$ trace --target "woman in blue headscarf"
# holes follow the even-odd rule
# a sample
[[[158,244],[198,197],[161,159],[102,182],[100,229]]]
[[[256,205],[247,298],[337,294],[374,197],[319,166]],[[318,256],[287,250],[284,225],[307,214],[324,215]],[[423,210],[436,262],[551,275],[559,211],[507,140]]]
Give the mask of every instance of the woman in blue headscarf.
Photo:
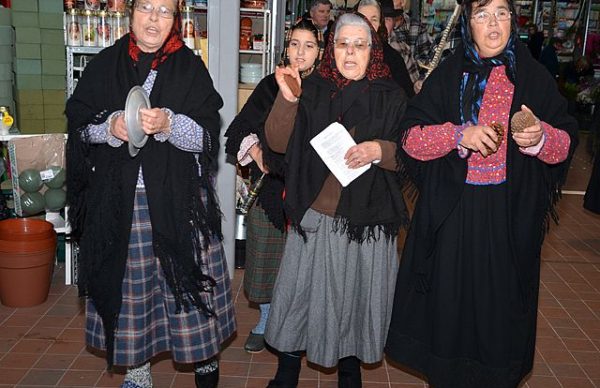
[[[461,13],[462,45],[436,69],[426,81],[421,92],[410,101],[402,124],[403,140],[398,153],[419,189],[419,196],[397,279],[393,314],[386,347],[387,354],[393,359],[425,375],[433,387],[516,387],[532,367],[534,357],[541,246],[549,219],[557,217],[554,209],[576,142],[577,122],[567,114],[566,103],[549,73],[533,59],[527,47],[517,39],[514,6],[510,0],[465,0]],[[512,120],[518,112],[527,118]]]

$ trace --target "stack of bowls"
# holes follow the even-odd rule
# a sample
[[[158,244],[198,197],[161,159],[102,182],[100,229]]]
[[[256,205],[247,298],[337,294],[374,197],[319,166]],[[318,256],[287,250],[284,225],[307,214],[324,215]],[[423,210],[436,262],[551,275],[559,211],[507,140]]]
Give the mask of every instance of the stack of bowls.
[[[0,221],[0,301],[3,305],[11,307],[30,307],[46,302],[50,286],[57,244],[57,237],[52,224],[43,220],[23,218],[24,219],[9,219]]]
[[[240,82],[245,83],[251,83],[255,84],[259,82],[262,78],[262,64],[246,63],[242,63],[240,70]]]

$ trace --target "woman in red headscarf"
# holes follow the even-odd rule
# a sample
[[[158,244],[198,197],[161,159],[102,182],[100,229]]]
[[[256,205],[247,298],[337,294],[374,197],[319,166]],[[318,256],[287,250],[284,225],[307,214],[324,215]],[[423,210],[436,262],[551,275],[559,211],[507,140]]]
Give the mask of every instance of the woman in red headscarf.
[[[106,351],[108,366],[119,365],[129,367],[123,387],[152,387],[149,359],[160,353],[169,351],[176,363],[196,363],[196,385],[205,388],[216,387],[218,378],[217,356],[221,345],[235,330],[230,284],[221,243],[220,214],[211,180],[219,147],[219,112],[222,102],[202,61],[185,47],[179,35],[180,25],[176,0],[138,0],[133,3],[131,32],[100,53],[90,62],[67,105],[69,135],[67,156],[69,217],[80,252],[78,260],[78,284],[87,301],[86,341],[89,346]],[[124,121],[125,101],[133,86],[141,86],[149,96],[151,108],[139,109],[139,126],[148,140],[140,149],[130,142],[128,132],[135,123]]]

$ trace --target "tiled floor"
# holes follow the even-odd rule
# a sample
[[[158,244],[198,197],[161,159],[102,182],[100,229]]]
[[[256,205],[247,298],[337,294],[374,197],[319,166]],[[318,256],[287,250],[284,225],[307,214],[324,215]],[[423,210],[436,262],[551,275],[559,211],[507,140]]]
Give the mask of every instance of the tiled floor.
[[[552,227],[543,248],[543,257],[536,357],[534,369],[524,387],[553,388],[600,387],[600,216],[582,210],[582,195],[565,195],[559,207],[561,225]],[[67,387],[117,387],[123,379],[123,371],[112,374],[105,372],[103,359],[86,351],[83,340],[83,306],[74,287],[63,286],[62,268],[57,268],[48,302],[33,308],[14,309],[0,306],[0,387],[37,387],[44,386]],[[222,352],[220,387],[265,387],[276,368],[276,357],[267,351],[252,355],[245,353],[242,347],[258,316],[258,311],[249,307],[241,288],[242,270],[236,270],[234,284],[239,333]],[[363,387],[426,387],[423,381],[402,371],[384,360],[381,364],[363,368]],[[154,387],[193,388],[193,376],[185,367],[173,365],[167,357],[156,360],[153,367]],[[304,366],[301,375],[300,387],[337,387],[335,370],[322,370]],[[567,186],[569,190],[584,190],[589,175],[589,158],[583,154],[576,156]]]

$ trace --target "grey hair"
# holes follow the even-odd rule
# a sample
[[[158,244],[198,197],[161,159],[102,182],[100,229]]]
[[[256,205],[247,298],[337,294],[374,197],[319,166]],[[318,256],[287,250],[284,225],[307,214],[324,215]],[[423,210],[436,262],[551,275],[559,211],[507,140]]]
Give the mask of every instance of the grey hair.
[[[338,39],[338,34],[342,27],[347,26],[354,26],[361,27],[367,32],[368,38],[368,43],[372,45],[371,27],[369,23],[363,18],[353,13],[346,13],[338,17],[334,33],[334,40]]]
[[[367,6],[376,6],[381,12],[381,6],[378,0],[360,0],[358,4],[356,9]]]
[[[331,10],[333,7],[330,1],[331,0],[313,0],[311,4],[310,9],[312,11],[318,7],[320,5],[329,5]]]

